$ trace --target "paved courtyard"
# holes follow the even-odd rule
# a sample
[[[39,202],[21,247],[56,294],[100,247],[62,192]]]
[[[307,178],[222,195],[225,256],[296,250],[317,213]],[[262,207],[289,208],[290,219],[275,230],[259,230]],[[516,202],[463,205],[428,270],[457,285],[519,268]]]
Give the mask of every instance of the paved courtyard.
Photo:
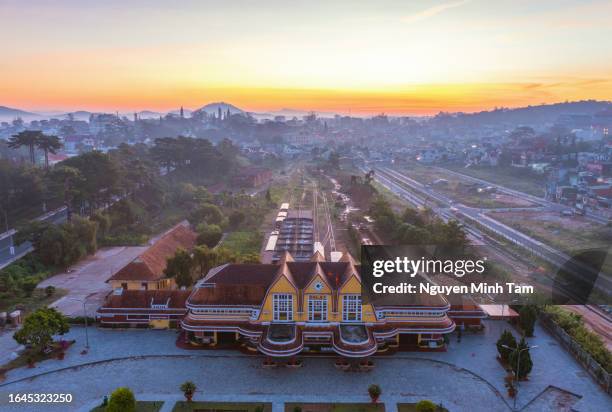
[[[94,255],[86,258],[73,265],[68,272],[59,274],[45,280],[37,286],[41,289],[51,285],[55,287],[69,290],[68,294],[49,306],[55,307],[67,316],[83,316],[83,305],[81,301],[85,300],[88,313],[95,311],[103,302],[106,295],[110,290],[110,285],[104,282],[120,269],[144,251],[146,247],[135,246],[133,247],[114,247],[101,249]]]
[[[22,406],[6,406],[7,392],[71,392],[75,399],[69,410],[88,410],[116,387],[126,385],[132,388],[140,399],[165,400],[169,411],[174,401],[180,399],[178,387],[184,380],[193,380],[200,389],[195,398],[204,400],[263,401],[273,402],[275,411],[280,410],[284,401],[347,402],[367,402],[367,386],[372,383],[379,383],[384,391],[380,401],[385,402],[389,411],[394,411],[397,402],[412,402],[425,398],[440,402],[453,411],[510,411],[512,403],[505,393],[502,368],[495,359],[496,351],[494,343],[505,324],[488,320],[486,332],[480,335],[464,335],[461,344],[453,338],[448,353],[403,353],[375,359],[376,367],[372,373],[347,373],[336,370],[330,358],[305,358],[303,368],[294,370],[284,368],[265,370],[261,368],[261,358],[241,354],[234,351],[187,351],[175,347],[176,332],[145,330],[101,330],[90,328],[91,352],[80,356],[84,338],[84,328],[74,327],[68,337],[77,339],[76,346],[70,349],[64,361],[52,360],[41,363],[34,369],[23,368],[9,373],[5,382],[0,385],[0,409],[10,411],[27,410]],[[559,405],[571,405],[577,411],[602,411],[612,409],[612,401],[559,345],[553,338],[538,328],[530,343],[540,345],[532,351],[534,367],[530,380],[521,384],[518,401],[519,408],[529,412],[566,410]],[[67,410],[64,406],[58,405],[39,410]]]

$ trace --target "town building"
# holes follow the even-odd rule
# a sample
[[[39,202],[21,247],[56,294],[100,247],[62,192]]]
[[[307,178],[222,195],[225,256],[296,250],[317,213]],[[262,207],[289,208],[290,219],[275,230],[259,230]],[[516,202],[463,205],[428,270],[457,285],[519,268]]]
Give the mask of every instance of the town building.
[[[470,327],[478,327],[486,314],[475,304],[453,307],[441,296],[419,296],[418,302],[387,305],[366,304],[362,302],[360,267],[349,254],[344,254],[339,262],[329,262],[319,253],[315,253],[309,261],[297,261],[286,251],[277,264],[228,264],[212,269],[196,286],[186,302],[187,313],[180,326],[186,331],[185,339],[188,343],[198,346],[213,346],[221,344],[240,344],[246,349],[273,357],[292,357],[304,352],[331,352],[349,358],[361,358],[398,346],[412,350],[445,350],[444,336],[454,331],[456,323]]]
[[[186,221],[175,226],[164,234],[158,239],[146,250],[108,279],[113,289],[136,290],[170,290],[176,288],[175,280],[166,276],[164,272],[167,264],[167,259],[173,256],[179,248],[189,251],[195,246],[197,234],[190,229]]]
[[[186,290],[125,290],[120,288],[110,293],[103,305],[98,309],[96,317],[100,325],[110,327],[147,327],[158,329],[177,328],[187,311],[186,306],[186,300],[192,291]]]

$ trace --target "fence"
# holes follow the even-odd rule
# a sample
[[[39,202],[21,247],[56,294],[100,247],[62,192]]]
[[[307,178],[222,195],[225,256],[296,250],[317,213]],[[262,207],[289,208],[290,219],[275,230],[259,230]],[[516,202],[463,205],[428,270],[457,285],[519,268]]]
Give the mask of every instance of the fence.
[[[558,339],[561,343],[576,359],[587,371],[602,387],[608,394],[612,394],[612,380],[611,375],[584,350],[572,337],[553,321],[551,316],[545,313],[540,313],[540,321],[553,336]]]

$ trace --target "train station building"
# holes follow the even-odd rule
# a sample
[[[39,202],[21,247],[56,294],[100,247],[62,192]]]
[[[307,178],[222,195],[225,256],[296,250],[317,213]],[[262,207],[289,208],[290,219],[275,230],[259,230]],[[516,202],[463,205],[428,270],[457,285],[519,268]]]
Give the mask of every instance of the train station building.
[[[460,307],[452,307],[442,296],[427,296],[420,304],[385,306],[377,306],[362,303],[360,267],[348,253],[337,262],[326,261],[320,253],[315,253],[306,261],[298,261],[286,250],[276,264],[228,264],[212,269],[196,286],[186,301],[187,312],[181,323],[187,343],[196,346],[215,346],[223,344],[238,344],[246,349],[276,358],[291,357],[307,352],[329,352],[348,358],[363,358],[388,349],[400,347],[407,350],[445,350],[444,336],[454,331],[457,325],[477,327],[486,315],[478,305],[467,301]]]

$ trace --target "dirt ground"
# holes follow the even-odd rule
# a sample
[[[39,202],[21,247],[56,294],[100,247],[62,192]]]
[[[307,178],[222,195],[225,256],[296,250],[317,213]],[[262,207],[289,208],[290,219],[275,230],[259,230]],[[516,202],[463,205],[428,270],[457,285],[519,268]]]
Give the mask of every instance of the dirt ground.
[[[504,193],[490,192],[478,192],[474,189],[480,185],[474,185],[474,182],[443,170],[416,163],[412,163],[406,168],[402,172],[412,178],[424,184],[432,185],[434,190],[470,207],[475,207],[489,209],[495,208],[532,207],[537,205],[524,199]],[[440,183],[440,180],[444,180],[448,183]]]
[[[134,247],[114,247],[101,249],[94,255],[82,260],[70,268],[68,272],[59,274],[45,280],[37,286],[41,289],[51,285],[55,287],[69,290],[68,294],[50,305],[68,316],[83,316],[83,300],[85,300],[87,311],[90,316],[100,305],[111,288],[105,281],[120,269],[148,248],[134,245]]]
[[[544,211],[514,211],[510,212],[499,212],[489,213],[490,217],[497,220],[553,246],[567,251],[580,250],[610,246],[610,241],[605,236],[611,229],[580,216],[561,216],[558,212]]]

